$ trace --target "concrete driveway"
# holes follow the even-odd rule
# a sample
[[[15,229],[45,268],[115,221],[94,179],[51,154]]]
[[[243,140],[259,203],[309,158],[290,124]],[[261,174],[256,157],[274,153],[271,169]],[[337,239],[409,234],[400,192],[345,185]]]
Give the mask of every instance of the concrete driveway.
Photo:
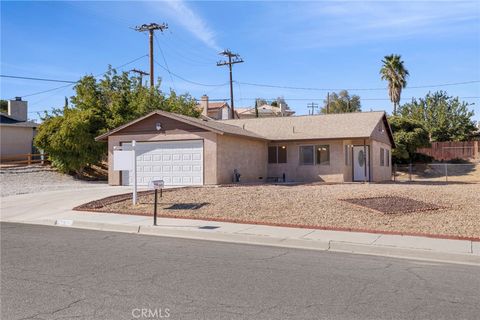
[[[72,208],[86,202],[113,195],[131,192],[131,187],[127,187],[121,186],[117,187],[113,187],[105,185],[92,185],[88,188],[83,188],[63,190],[51,191],[29,194],[13,195],[1,198],[1,221],[32,222],[36,221],[41,222],[42,220],[63,219],[67,217],[72,217],[76,212],[72,211]]]

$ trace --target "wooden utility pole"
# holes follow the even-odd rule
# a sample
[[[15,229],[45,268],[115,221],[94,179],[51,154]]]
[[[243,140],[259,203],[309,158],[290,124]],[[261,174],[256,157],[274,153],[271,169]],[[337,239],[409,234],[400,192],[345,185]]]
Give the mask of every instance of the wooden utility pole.
[[[131,69],[130,72],[133,72],[138,74],[140,79],[140,86],[144,85],[143,84],[143,76],[148,75],[150,74],[146,72],[141,70],[135,69]]]
[[[149,47],[150,69],[150,86],[152,90],[154,87],[154,54],[153,45],[154,31],[159,30],[162,32],[167,29],[168,29],[168,26],[165,22],[160,25],[156,23],[151,23],[149,24],[144,24],[140,26],[135,27],[135,30],[139,32],[144,32],[148,31],[149,33]]]
[[[312,103],[307,104],[307,108],[311,109],[310,111],[309,109],[309,114],[314,115],[315,113],[315,109],[319,107],[317,103],[312,102]]]
[[[229,50],[225,50],[221,52],[218,54],[228,57],[228,61],[221,61],[217,62],[217,66],[222,66],[227,65],[229,66],[230,84],[230,90],[231,110],[231,114],[233,120],[235,117],[234,107],[233,90],[233,82],[232,69],[232,65],[238,63],[242,63],[244,62],[238,54],[233,53]]]

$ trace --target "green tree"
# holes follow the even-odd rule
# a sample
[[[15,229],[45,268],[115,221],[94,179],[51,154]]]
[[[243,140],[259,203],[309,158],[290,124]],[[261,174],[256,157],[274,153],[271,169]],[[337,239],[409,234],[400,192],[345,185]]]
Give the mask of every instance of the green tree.
[[[427,147],[430,145],[428,133],[422,122],[410,118],[398,116],[392,116],[388,119],[391,126],[396,147],[392,152],[393,162],[404,162],[411,161],[417,149],[423,147]]]
[[[125,72],[119,74],[112,67],[100,81],[92,76],[84,76],[75,86],[75,95],[70,98],[70,106],[67,102],[63,109],[56,109],[51,113],[45,113],[42,124],[38,127],[38,133],[35,139],[35,145],[48,153],[53,165],[64,172],[81,174],[86,167],[102,161],[106,156],[106,144],[93,139],[99,135],[157,109],[197,117],[201,114],[196,108],[196,101],[188,94],[177,95],[172,89],[167,97],[160,89],[160,83],[152,90],[142,87],[139,77],[132,77]]]
[[[432,93],[428,93],[425,98],[414,99],[409,103],[403,105],[399,108],[399,112],[403,117],[407,117],[421,122],[429,133],[430,141],[463,141],[468,140],[475,131],[475,123],[473,120],[474,112],[468,108],[472,105],[464,101],[460,101],[458,97],[449,96],[445,91],[439,91]]]
[[[396,115],[397,109],[397,105],[398,107],[400,102],[402,89],[406,87],[407,83],[406,79],[409,75],[408,71],[405,67],[400,55],[390,54],[392,55],[385,56],[382,62],[383,64],[380,70],[381,79],[388,81],[388,92],[390,99],[393,104],[393,114]]]
[[[328,113],[340,113],[357,112],[361,112],[361,104],[359,95],[352,95],[351,97],[347,90],[342,90],[338,93],[332,93],[329,95],[329,99],[324,100],[324,106],[321,108],[320,113],[327,114],[327,103],[328,105]]]
[[[8,113],[6,112],[8,112],[8,101],[6,100],[0,100],[0,112]]]

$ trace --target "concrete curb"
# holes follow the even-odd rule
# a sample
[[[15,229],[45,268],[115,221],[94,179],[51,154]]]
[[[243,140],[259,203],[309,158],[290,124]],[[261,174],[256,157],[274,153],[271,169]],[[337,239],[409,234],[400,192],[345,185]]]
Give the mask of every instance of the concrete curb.
[[[200,240],[244,244],[269,246],[300,249],[362,254],[408,259],[480,266],[480,255],[472,253],[464,253],[466,254],[430,250],[370,244],[363,244],[330,240],[331,241],[325,241],[302,238],[303,239],[277,237],[257,235],[203,231],[182,230],[150,226],[114,224],[67,220],[38,220],[36,221],[3,221],[29,224],[55,226],[73,228],[104,231],[128,233],[152,236],[158,236]]]

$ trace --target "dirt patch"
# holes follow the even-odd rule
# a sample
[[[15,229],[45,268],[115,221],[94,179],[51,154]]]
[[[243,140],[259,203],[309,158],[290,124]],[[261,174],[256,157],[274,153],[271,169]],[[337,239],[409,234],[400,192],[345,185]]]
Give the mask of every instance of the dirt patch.
[[[384,232],[404,232],[472,237],[480,237],[480,184],[459,184],[455,185],[433,184],[395,184],[348,184],[326,185],[269,185],[222,187],[210,187],[167,189],[159,199],[158,210],[159,216],[168,217],[266,224],[277,224],[295,226],[374,230]],[[147,192],[139,195],[139,204],[132,207],[131,194],[102,199],[95,203],[81,206],[80,210],[151,216],[153,211],[153,193]],[[340,200],[341,199],[361,199],[378,197],[394,197],[399,202],[406,200],[398,198],[406,198],[427,204],[429,208],[435,206],[441,209],[435,210],[404,212],[419,207],[404,206],[401,214],[384,213]]]
[[[418,211],[437,210],[442,208],[442,207],[432,204],[404,197],[394,196],[388,197],[381,197],[359,198],[342,199],[343,201],[374,210],[382,213],[389,214],[396,214],[418,212]]]

